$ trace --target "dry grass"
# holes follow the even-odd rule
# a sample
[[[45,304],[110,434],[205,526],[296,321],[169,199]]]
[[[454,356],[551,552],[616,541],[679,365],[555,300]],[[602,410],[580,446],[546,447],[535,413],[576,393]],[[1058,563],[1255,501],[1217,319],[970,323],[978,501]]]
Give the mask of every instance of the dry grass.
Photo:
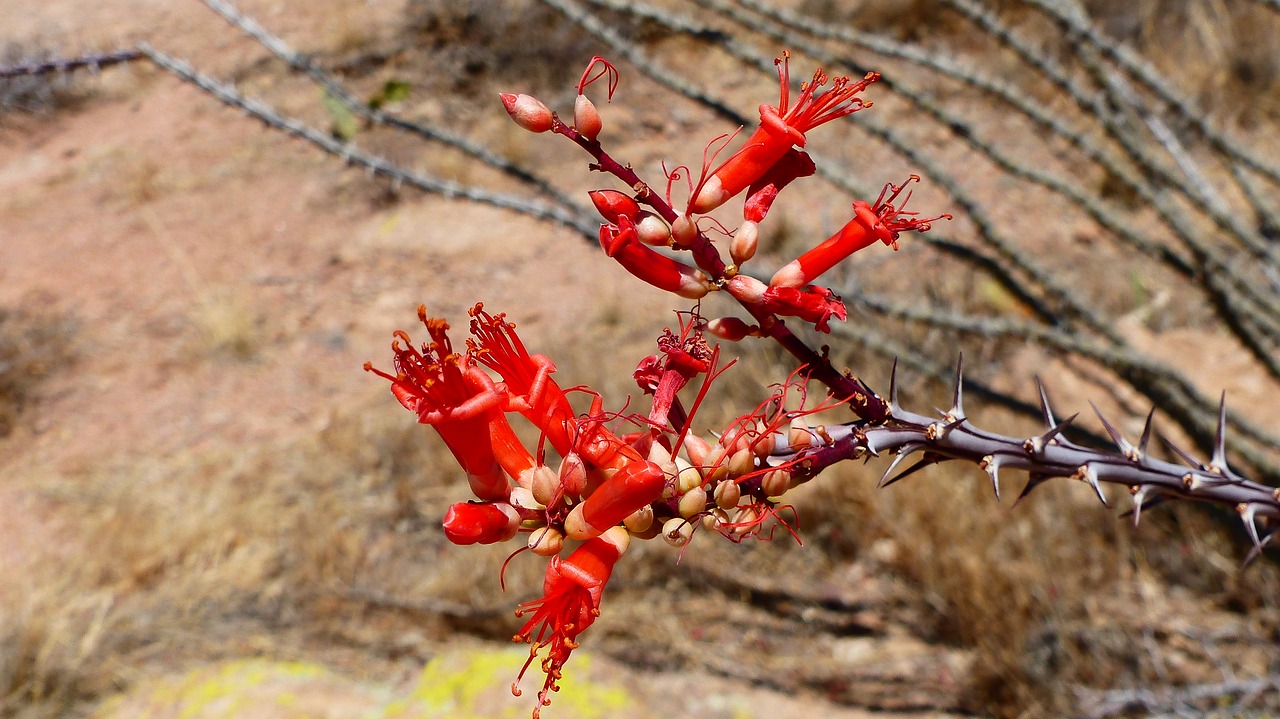
[[[288,446],[226,449],[88,469],[83,476],[27,478],[42,496],[83,521],[66,552],[76,557],[54,582],[38,584],[18,609],[6,608],[0,621],[0,716],[53,716],[122,688],[157,660],[171,669],[185,661],[244,654],[259,636],[271,635],[276,652],[289,635],[317,636],[338,630],[351,587],[389,584],[393,578],[421,574],[443,538],[422,517],[435,517],[458,491],[445,467],[442,449],[426,441],[424,431],[380,403],[351,415],[332,414],[325,429]]]
[[[12,78],[0,78],[0,115],[9,112],[41,115],[65,108],[72,109],[87,97],[85,90],[74,85],[71,78],[62,73],[36,76],[23,76]],[[47,60],[56,56],[48,50],[37,50],[18,44],[8,44],[0,49],[0,66],[16,65]]]
[[[66,321],[53,317],[0,307],[0,439],[13,431],[23,411],[37,399],[39,385],[51,373],[72,361],[73,357],[69,341],[70,327]]]

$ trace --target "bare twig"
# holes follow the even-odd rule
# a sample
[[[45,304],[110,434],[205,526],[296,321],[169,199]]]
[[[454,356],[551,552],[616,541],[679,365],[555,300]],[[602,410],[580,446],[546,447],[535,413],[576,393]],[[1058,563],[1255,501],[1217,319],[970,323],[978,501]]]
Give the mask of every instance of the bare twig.
[[[462,184],[403,169],[383,157],[368,153],[294,119],[283,116],[266,104],[242,95],[230,87],[196,71],[186,62],[170,57],[146,43],[140,43],[137,48],[156,65],[230,106],[235,107],[273,128],[304,140],[350,164],[363,167],[374,175],[386,177],[394,183],[407,185],[429,193],[475,202],[514,211],[537,219],[548,220],[563,225],[588,238],[594,239],[598,226],[577,213],[539,201]]]
[[[144,54],[136,49],[124,49],[109,53],[81,55],[73,58],[59,58],[7,66],[0,66],[0,79],[53,74],[67,73],[82,69],[94,71],[115,65],[133,62],[143,58]]]

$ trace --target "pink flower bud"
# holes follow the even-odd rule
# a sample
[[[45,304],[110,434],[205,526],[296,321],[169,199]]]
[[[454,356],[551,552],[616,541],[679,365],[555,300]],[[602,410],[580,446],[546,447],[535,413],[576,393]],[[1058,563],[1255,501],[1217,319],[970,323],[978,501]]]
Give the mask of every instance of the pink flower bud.
[[[707,331],[719,338],[728,341],[738,341],[758,331],[758,327],[754,325],[749,325],[744,321],[735,317],[724,317],[711,320],[707,323]]]
[[[540,133],[550,130],[554,121],[553,113],[542,103],[537,99],[525,94],[517,94],[501,93],[500,97],[507,112],[518,125],[531,132]]]
[[[595,106],[585,95],[580,94],[575,98],[574,113],[574,127],[582,136],[591,141],[595,140],[602,128],[602,121]]]
[[[759,228],[757,223],[752,221],[744,221],[734,235],[730,245],[730,254],[734,263],[740,265],[751,259],[757,251],[759,243]]]
[[[671,227],[671,234],[676,244],[686,247],[692,244],[698,235],[698,229],[693,219],[687,214],[678,217],[673,223]]]
[[[671,238],[671,229],[662,218],[655,214],[647,211],[640,211],[637,216],[636,227],[637,236],[643,244],[654,246],[668,246]]]

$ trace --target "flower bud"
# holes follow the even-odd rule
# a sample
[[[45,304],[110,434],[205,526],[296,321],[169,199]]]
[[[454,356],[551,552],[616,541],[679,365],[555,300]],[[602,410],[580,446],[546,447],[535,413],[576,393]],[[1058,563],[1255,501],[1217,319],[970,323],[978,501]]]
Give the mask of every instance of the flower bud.
[[[575,452],[569,452],[563,459],[560,466],[558,476],[560,485],[566,494],[575,497],[581,497],[586,487],[587,474],[585,464],[579,455]]]
[[[735,526],[732,533],[739,536],[746,534],[759,527],[761,517],[763,512],[759,507],[753,505],[739,508],[733,513],[732,522]]]
[[[537,501],[530,488],[516,487],[511,490],[509,499],[510,503],[516,508],[537,511],[545,509],[545,505]]]
[[[624,216],[631,220],[635,220],[640,211],[639,205],[633,198],[622,192],[610,189],[590,190],[588,194],[595,207],[604,219],[613,224],[617,224],[619,216]]]
[[[681,518],[673,518],[668,520],[663,524],[662,533],[664,540],[670,545],[674,547],[679,548],[686,546],[692,538],[694,527],[688,520]]]
[[[542,527],[532,531],[528,540],[528,547],[536,555],[548,557],[559,554],[563,548],[564,542],[564,535],[558,530],[552,527]]]
[[[676,244],[686,247],[691,245],[698,236],[698,229],[694,220],[689,215],[685,214],[680,216],[671,224],[671,234],[672,238]]]
[[[763,282],[744,274],[737,274],[727,282],[725,288],[734,298],[748,305],[756,305],[763,301],[767,287]]]
[[[500,97],[505,109],[515,122],[523,128],[532,132],[541,133],[550,130],[553,124],[553,114],[545,105],[535,98],[525,94],[517,94],[501,93]]]
[[[634,512],[623,520],[624,526],[630,531],[637,534],[641,534],[650,529],[654,522],[654,513],[651,505],[647,505]]]
[[[734,453],[729,460],[729,472],[732,476],[737,477],[747,474],[754,470],[755,466],[755,457],[753,452],[748,448],[743,448]]]
[[[478,544],[491,544],[509,539],[515,535],[520,525],[520,515],[512,506],[502,502],[489,502],[483,503],[461,502],[450,506],[443,520],[443,528],[447,539],[454,544],[463,545]]]
[[[678,470],[676,484],[680,492],[687,492],[696,487],[702,486],[703,478],[699,470],[681,457],[676,457],[675,464]]]
[[[815,435],[809,428],[808,423],[801,417],[797,417],[790,422],[789,435],[789,444],[792,449],[796,451],[810,447],[814,444]]]
[[[769,456],[774,451],[775,441],[775,435],[765,425],[761,424],[757,426],[760,434],[752,444],[751,449],[757,457],[762,458]]]
[[[700,466],[704,466],[707,464],[706,460],[711,449],[711,447],[707,441],[693,434],[689,434],[684,437],[683,446],[684,450],[690,461],[693,465]]]
[[[599,538],[604,541],[613,546],[619,556],[623,555],[629,547],[631,537],[629,532],[623,527],[619,526],[615,526],[602,533]]]
[[[745,337],[758,331],[758,326],[750,325],[737,317],[723,317],[710,320],[707,324],[707,330],[715,336],[726,341],[739,341]]]
[[[759,228],[756,222],[744,221],[732,238],[730,245],[730,255],[734,263],[740,265],[751,259],[757,251],[759,242]]]
[[[707,500],[707,493],[702,487],[698,486],[688,491],[681,496],[678,505],[679,514],[686,519],[692,518],[706,510]]]
[[[550,506],[560,488],[560,480],[558,474],[548,467],[542,466],[535,472],[530,489],[535,500],[543,506]]]
[[[595,106],[585,95],[579,94],[575,100],[573,116],[575,129],[588,140],[594,141],[597,137],[602,128],[602,121]]]
[[[784,470],[773,470],[765,474],[761,481],[761,489],[768,497],[779,497],[786,493],[790,488],[790,474]]]
[[[734,509],[737,505],[741,496],[741,489],[737,483],[733,481],[722,481],[716,485],[714,492],[714,499],[716,504],[720,509],[727,510]]]
[[[637,216],[636,229],[638,239],[644,244],[652,246],[668,246],[671,238],[671,229],[662,218],[652,212],[640,211]]]

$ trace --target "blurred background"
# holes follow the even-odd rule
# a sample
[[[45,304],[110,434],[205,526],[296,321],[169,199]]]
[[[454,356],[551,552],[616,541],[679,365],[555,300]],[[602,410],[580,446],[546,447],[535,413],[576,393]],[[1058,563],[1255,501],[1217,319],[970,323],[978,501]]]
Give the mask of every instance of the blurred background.
[[[1089,401],[1133,439],[1153,404],[1158,433],[1204,461],[1212,451],[1220,392],[1226,391],[1232,467],[1258,481],[1280,484],[1280,132],[1280,7],[1272,0],[901,0],[638,0],[251,0],[235,6],[276,38],[216,2],[147,0],[0,0],[0,65],[17,66],[149,43],[145,54],[119,64],[0,79],[0,717],[525,717],[533,698],[508,692],[526,652],[511,645],[515,605],[537,595],[543,564],[523,554],[497,575],[512,546],[453,548],[438,528],[445,507],[468,496],[465,477],[429,429],[417,426],[361,364],[389,365],[391,331],[413,328],[418,304],[462,327],[473,303],[510,314],[530,349],[553,357],[561,384],[596,387],[617,410],[635,393],[630,372],[684,305],[634,280],[595,248],[586,189],[615,186],[562,138],[527,134],[502,113],[497,92],[529,92],[567,116],[583,66],[597,53],[617,63],[623,82],[612,104],[596,93],[606,150],[660,187],[663,163],[697,168],[706,144],[778,100],[772,58],[789,48],[794,75],[883,73],[870,109],[810,134],[819,176],[787,188],[763,225],[756,270],[766,275],[845,224],[850,205],[915,172],[924,178],[910,207],[956,219],[849,261],[829,282],[849,305],[849,321],[811,340],[882,392],[895,357],[904,406],[917,412],[948,405],[954,361],[963,350],[973,421],[994,432],[1038,434],[1037,374],[1063,417],[1080,412],[1081,443],[1105,438]],[[1280,708],[1280,578],[1273,552],[1241,572],[1250,544],[1234,511],[1168,505],[1144,512],[1140,528],[1115,516],[1131,505],[1121,490],[1103,508],[1086,485],[1054,481],[1014,508],[1018,477],[998,503],[977,467],[943,465],[876,491],[886,459],[831,470],[795,494],[803,548],[788,538],[738,545],[699,535],[682,558],[665,545],[632,546],[548,716],[1046,716],[1265,715]],[[709,431],[753,407],[794,368],[774,347],[745,342],[699,421]],[[708,317],[735,312],[714,296],[702,305]],[[311,128],[302,140],[279,131],[289,121]]]

